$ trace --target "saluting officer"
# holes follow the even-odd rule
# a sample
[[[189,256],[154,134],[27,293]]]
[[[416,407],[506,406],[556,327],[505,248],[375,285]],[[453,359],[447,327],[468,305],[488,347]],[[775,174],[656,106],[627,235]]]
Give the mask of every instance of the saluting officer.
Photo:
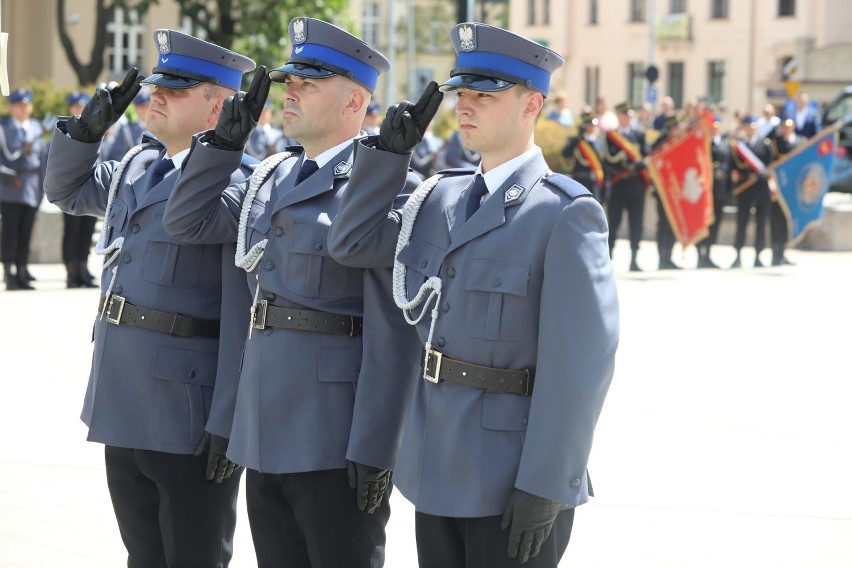
[[[645,197],[648,184],[647,174],[644,169],[643,158],[648,154],[645,133],[632,127],[633,106],[628,102],[622,102],[615,107],[619,128],[607,131],[603,151],[603,164],[608,180],[607,211],[609,222],[609,242],[610,256],[615,245],[616,235],[621,224],[623,212],[627,211],[631,252],[630,271],[640,271],[637,261],[637,256],[642,234]]]
[[[144,79],[132,68],[121,85],[99,88],[80,115],[59,119],[50,149],[45,186],[48,198],[69,214],[104,216],[104,224],[96,251],[106,256],[101,283],[102,293],[94,330],[94,358],[81,419],[89,426],[88,440],[104,443],[107,481],[130,567],[175,566],[227,567],[232,553],[240,472],[224,456],[227,440],[204,433],[217,384],[232,380],[238,366],[218,365],[222,287],[222,245],[214,244],[187,246],[168,236],[161,220],[194,134],[215,125],[226,97],[238,90],[243,74],[255,67],[252,59],[177,31],[161,29],[153,33],[159,53],[152,75]],[[119,161],[96,163],[103,136],[136,97],[142,81],[153,89],[147,127],[154,135]],[[248,177],[253,159],[240,155],[225,178],[237,187]],[[221,350],[239,349],[239,344],[221,344]],[[238,352],[222,361],[238,360]]]
[[[719,268],[710,257],[711,247],[716,244],[720,224],[722,220],[724,207],[730,198],[731,145],[726,134],[720,132],[721,118],[716,115],[711,127],[711,155],[713,171],[713,194],[714,222],[708,227],[708,236],[696,244],[698,255],[697,268]]]
[[[598,120],[592,112],[583,112],[580,117],[580,131],[574,136],[570,138],[561,153],[566,162],[566,174],[586,187],[595,197],[599,201],[603,200],[604,175],[601,160],[596,149],[598,126]]]
[[[303,144],[264,160],[253,175],[244,198],[227,187],[227,173],[238,164],[243,147],[267,94],[256,76],[250,91],[230,101],[214,131],[205,133],[194,146],[166,213],[166,228],[183,242],[237,242],[237,259],[255,299],[235,405],[228,458],[249,468],[246,478],[247,508],[259,567],[285,566],[374,567],[384,563],[385,526],[389,517],[389,481],[398,448],[400,426],[417,370],[417,361],[398,356],[418,348],[416,333],[384,298],[391,295],[389,268],[364,270],[345,267],[330,258],[327,235],[349,181],[356,139],[379,76],[390,68],[385,57],[363,41],[324,21],[301,17],[288,24],[293,51],[287,63],[269,74],[270,80],[284,83],[283,132]],[[412,175],[407,186],[416,187],[420,179]],[[230,206],[242,202],[240,215]]]
[[[770,229],[770,240],[772,252],[772,266],[793,265],[791,261],[786,258],[785,252],[789,234],[787,219],[781,206],[777,195],[773,195],[769,213]],[[769,138],[772,151],[772,161],[779,160],[799,146],[805,143],[807,139],[797,133],[795,121],[789,117],[785,117],[776,130],[772,132]]]
[[[575,507],[587,501],[591,491],[586,470],[595,425],[612,377],[618,334],[618,308],[603,208],[581,184],[550,170],[534,140],[534,128],[548,91],[551,73],[564,64],[560,54],[510,32],[480,23],[464,23],[452,28],[451,36],[459,62],[441,89],[459,94],[455,112],[464,144],[483,155],[479,167],[440,172],[412,194],[401,216],[386,207],[405,180],[410,154],[441,101],[433,82],[416,105],[403,102],[388,112],[374,148],[367,139],[358,147],[354,175],[330,234],[331,255],[347,264],[371,266],[395,260],[394,299],[415,323],[425,351],[423,379],[418,380],[394,476],[395,483],[415,507],[418,554],[421,567],[470,566],[556,566],[568,543]]]

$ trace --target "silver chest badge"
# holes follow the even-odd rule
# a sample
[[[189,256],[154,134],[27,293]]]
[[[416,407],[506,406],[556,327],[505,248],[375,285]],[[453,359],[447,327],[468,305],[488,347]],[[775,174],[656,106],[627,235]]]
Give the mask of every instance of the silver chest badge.
[[[459,47],[461,51],[473,51],[476,47],[475,31],[473,27],[465,25],[460,28],[458,32],[459,40]]]
[[[517,184],[515,184],[506,190],[504,197],[504,203],[508,203],[512,201],[517,200],[522,194],[525,189]]]
[[[333,171],[335,176],[343,175],[349,172],[353,165],[345,161],[342,161],[335,166]]]
[[[157,34],[157,41],[159,53],[165,55],[169,54],[171,50],[169,35],[167,31],[159,31]]]
[[[304,43],[307,38],[306,25],[306,21],[302,18],[298,18],[293,23],[293,43],[295,44]]]

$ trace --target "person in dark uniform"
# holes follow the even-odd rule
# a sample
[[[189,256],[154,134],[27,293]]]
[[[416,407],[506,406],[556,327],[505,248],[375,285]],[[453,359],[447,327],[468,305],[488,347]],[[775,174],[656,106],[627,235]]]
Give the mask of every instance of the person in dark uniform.
[[[423,351],[405,355],[424,361],[394,474],[395,485],[414,505],[418,557],[421,568],[468,567],[556,567],[568,544],[576,507],[589,500],[590,487],[586,471],[594,427],[612,377],[619,322],[614,273],[608,254],[607,226],[603,209],[586,188],[566,176],[551,172],[534,140],[535,125],[548,92],[551,73],[564,64],[560,54],[510,32],[480,23],[464,23],[452,28],[451,38],[459,59],[450,79],[439,88],[459,94],[455,112],[465,147],[482,152],[480,166],[441,172],[413,193],[402,213],[387,206],[406,178],[410,154],[441,101],[437,84],[431,83],[416,104],[404,102],[389,109],[377,140],[365,139],[359,144],[351,191],[346,191],[328,241],[332,256],[354,266],[394,265],[394,301],[416,325]]]
[[[479,152],[465,148],[460,133],[457,129],[450,136],[443,150],[443,165],[447,168],[463,168],[476,167],[479,163],[481,158]]]
[[[95,324],[93,363],[81,417],[89,429],[88,440],[104,444],[107,482],[130,568],[162,566],[226,567],[232,555],[240,472],[225,456],[228,439],[205,431],[219,384],[233,382],[239,365],[226,366],[223,362],[238,362],[241,344],[231,341],[230,330],[221,330],[223,247],[219,244],[184,245],[168,236],[161,220],[195,133],[214,127],[226,98],[238,90],[244,73],[254,68],[252,59],[180,32],[160,29],[152,34],[159,53],[152,75],[143,79],[133,67],[120,85],[98,88],[80,115],[59,118],[50,149],[44,188],[50,201],[71,214],[104,216],[104,225],[95,251],[106,256],[101,283],[102,295]],[[96,162],[103,135],[136,97],[142,82],[153,88],[147,127],[158,139],[148,138],[119,161]],[[227,177],[229,185],[241,188],[256,161],[242,154]]]
[[[785,252],[789,236],[789,231],[786,217],[776,195],[773,195],[770,210],[770,240],[772,252],[771,266],[794,265],[786,256]],[[770,137],[773,161],[780,159],[793,150],[806,142],[806,138],[797,134],[795,120],[786,116]]]
[[[771,160],[771,149],[769,140],[758,135],[758,122],[752,116],[746,115],[741,119],[742,131],[741,137],[733,141],[731,150],[732,164],[731,178],[734,188],[745,183],[752,183],[736,197],[737,208],[735,242],[736,257],[730,268],[741,268],[741,251],[745,243],[746,230],[751,213],[751,207],[755,208],[755,252],[754,267],[763,267],[759,256],[766,244],[766,226],[771,200],[768,178],[764,171],[765,167]]]
[[[7,290],[34,290],[30,282],[34,280],[28,270],[30,242],[37,211],[43,197],[41,170],[43,129],[41,124],[32,118],[32,91],[20,87],[9,94],[8,103],[10,116],[0,119],[0,216],[2,220],[2,232],[0,236],[0,249],[4,270],[4,280]]]
[[[437,169],[437,162],[441,151],[444,146],[444,140],[435,135],[430,124],[425,132],[421,141],[415,148],[412,154],[411,167],[417,173],[424,178],[430,177],[436,173]]]
[[[713,196],[714,220],[708,229],[708,235],[696,244],[698,255],[697,268],[720,268],[712,260],[710,256],[711,248],[717,241],[720,224],[722,220],[724,206],[728,203],[730,196],[731,144],[726,134],[721,133],[720,128],[721,124],[720,117],[716,116],[711,128],[711,153],[713,172]]]
[[[618,128],[607,132],[603,148],[603,166],[607,176],[608,193],[607,198],[607,211],[609,222],[609,246],[611,255],[615,245],[616,235],[620,226],[623,213],[627,210],[631,252],[630,271],[640,271],[637,261],[637,256],[643,229],[643,220],[645,197],[648,186],[647,172],[645,172],[643,159],[648,153],[644,132],[631,127],[633,108],[630,102],[623,102],[616,106]]]
[[[62,258],[65,265],[67,274],[66,283],[67,288],[93,288],[98,286],[94,281],[94,277],[89,271],[87,266],[97,217],[88,215],[73,215],[63,212]],[[80,115],[91,97],[81,92],[72,92],[66,98],[69,116]]]
[[[249,154],[260,160],[265,159],[276,152],[276,145],[283,136],[283,132],[271,124],[272,110],[272,104],[268,99],[264,104],[262,112],[256,126],[252,131],[246,146],[245,151]]]
[[[147,132],[146,128],[148,112],[150,104],[150,91],[147,87],[143,87],[136,96],[133,102],[136,116],[135,120],[129,120],[117,126],[108,146],[105,159],[110,160],[120,161],[130,149],[142,142],[143,136]]]
[[[566,166],[565,173],[580,183],[590,191],[600,203],[603,199],[604,175],[600,157],[596,149],[598,132],[598,122],[596,116],[591,112],[586,111],[580,115],[580,128],[578,133],[569,139],[561,154],[565,158]]]
[[[659,194],[659,190],[655,189],[654,194],[656,203],[657,219],[656,241],[659,255],[658,270],[680,269],[681,267],[674,263],[672,256],[676,238]],[[668,141],[674,139],[681,133],[680,118],[673,114],[664,116],[661,124],[662,128],[659,136],[652,146],[651,151],[655,151]]]
[[[390,471],[396,462],[400,425],[409,403],[418,361],[399,356],[417,349],[417,334],[384,298],[391,297],[391,274],[388,268],[355,269],[343,266],[330,258],[327,235],[348,184],[363,119],[380,74],[390,67],[383,54],[345,31],[319,19],[299,17],[288,24],[292,54],[285,65],[268,73],[270,80],[284,84],[283,132],[303,144],[264,160],[250,180],[245,195],[235,194],[227,185],[227,173],[238,163],[255,115],[267,97],[261,85],[230,101],[215,129],[197,138],[163,220],[169,232],[184,243],[236,242],[236,261],[255,300],[236,393],[227,458],[246,467],[246,504],[259,568],[298,566],[370,568],[384,564],[385,526],[389,518]],[[398,189],[407,194],[421,181],[412,173]],[[242,203],[241,212],[233,212],[232,203]]]

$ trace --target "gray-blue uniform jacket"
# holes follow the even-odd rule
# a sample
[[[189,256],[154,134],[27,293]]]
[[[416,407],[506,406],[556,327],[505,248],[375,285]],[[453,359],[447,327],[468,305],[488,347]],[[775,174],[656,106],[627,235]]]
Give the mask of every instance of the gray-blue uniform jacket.
[[[619,330],[619,318],[615,281],[608,253],[606,219],[600,204],[592,198],[571,196],[590,193],[571,179],[551,173],[540,153],[526,162],[465,222],[466,200],[474,169],[443,177],[421,205],[410,239],[397,257],[406,267],[407,298],[412,298],[427,277],[440,277],[443,287],[431,345],[446,355],[472,364],[501,369],[535,369],[535,379],[531,396],[493,392],[449,382],[432,383],[419,378],[393,481],[418,512],[454,518],[502,515],[514,487],[574,508],[589,498],[587,467],[595,426],[612,377]],[[353,177],[329,236],[332,256],[347,265],[379,265],[393,258],[400,218],[383,207],[401,184],[408,158],[361,145],[357,149]],[[416,325],[422,342],[427,342],[431,321],[428,315]]]
[[[222,246],[181,244],[166,233],[162,220],[167,201],[181,172],[173,170],[146,192],[152,172],[151,164],[166,152],[157,141],[123,162],[107,161],[96,165],[99,145],[80,142],[66,136],[62,119],[52,139],[45,182],[48,199],[69,214],[106,216],[99,248],[113,249],[114,261],[103,269],[101,293],[114,293],[141,307],[198,318],[219,320],[222,301]],[[182,454],[192,453],[203,433],[219,378],[236,373],[237,368],[217,368],[218,339],[203,337],[180,337],[132,326],[111,324],[99,315],[95,321],[93,362],[81,419],[89,426],[88,439],[114,446]],[[237,192],[250,173],[249,158],[241,168],[240,157],[225,177]],[[113,198],[108,203],[110,186],[120,166],[124,168]],[[238,360],[240,345],[223,344],[223,349],[236,348]]]
[[[246,273],[248,288],[257,299],[276,306],[364,317],[362,336],[278,328],[254,329],[246,340],[227,457],[237,463],[264,473],[290,473],[346,468],[346,459],[388,469],[394,464],[400,437],[400,427],[419,362],[399,353],[416,352],[420,343],[399,312],[382,300],[390,294],[390,271],[347,268],[334,261],[328,253],[327,234],[348,183],[352,160],[351,145],[298,186],[294,187],[302,152],[276,154],[262,162],[254,174],[257,192],[243,210],[242,253],[267,238],[265,249],[255,267]],[[170,200],[164,221],[168,231],[183,242],[230,242],[239,239],[225,183],[198,183],[193,180],[224,180],[239,154],[196,143],[185,163],[182,177]],[[419,180],[403,175],[398,188],[414,188]]]
[[[43,158],[42,127],[38,121],[30,118],[23,123],[20,130],[12,117],[5,117],[0,120],[0,163],[6,170],[4,175],[0,176],[0,201],[4,202],[24,204],[33,207],[38,207],[43,197],[41,169],[41,162]],[[23,151],[26,143],[32,143],[29,152]]]

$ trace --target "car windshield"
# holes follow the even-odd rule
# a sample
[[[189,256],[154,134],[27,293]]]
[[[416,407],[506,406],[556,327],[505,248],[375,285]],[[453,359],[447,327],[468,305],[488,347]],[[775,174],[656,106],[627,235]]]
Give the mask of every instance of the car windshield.
[[[843,98],[834,106],[830,108],[825,118],[826,124],[829,124],[848,115],[852,115],[852,92],[850,95]]]

